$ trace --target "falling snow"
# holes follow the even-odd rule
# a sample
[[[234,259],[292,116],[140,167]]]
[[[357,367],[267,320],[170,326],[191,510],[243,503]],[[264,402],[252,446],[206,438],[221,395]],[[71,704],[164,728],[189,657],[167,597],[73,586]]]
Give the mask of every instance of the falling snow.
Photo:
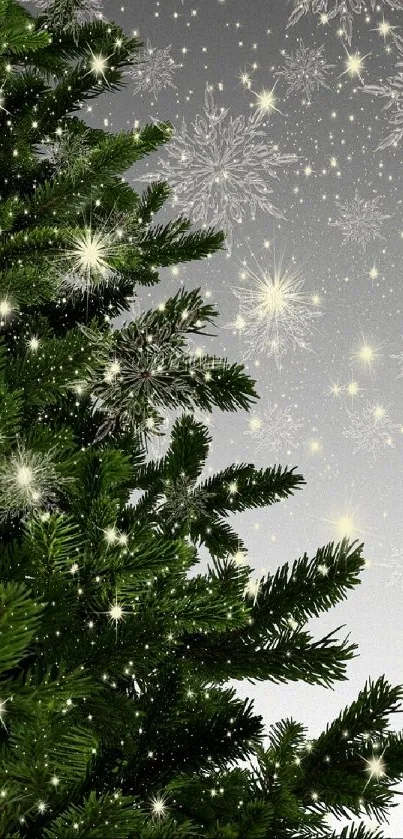
[[[267,269],[256,261],[257,272],[247,268],[242,277],[248,281],[248,286],[232,289],[239,302],[239,315],[235,324],[228,324],[237,330],[243,338],[245,348],[244,355],[246,359],[257,353],[263,353],[275,359],[277,367],[281,368],[281,358],[290,349],[302,348],[307,350],[311,349],[307,336],[312,333],[312,322],[320,315],[313,296],[301,290],[304,282],[298,269],[293,266],[283,268],[281,260]]]
[[[351,45],[353,35],[354,15],[360,15],[366,11],[366,5],[364,0],[294,0],[295,7],[288,20],[287,27],[294,26],[304,15],[313,14],[318,16],[320,23],[325,24],[335,19],[338,19],[340,32],[343,38]],[[403,0],[369,0],[369,4],[372,11],[376,8],[380,11],[381,6],[390,8],[394,10],[403,10]]]
[[[321,88],[330,89],[327,79],[328,71],[335,66],[331,64],[327,64],[323,57],[324,45],[318,48],[314,48],[306,47],[301,39],[295,51],[289,54],[284,51],[284,56],[285,60],[281,70],[276,71],[275,75],[283,78],[287,88],[287,95],[300,92],[305,96],[308,103],[311,101],[311,95]]]
[[[357,189],[352,200],[344,202],[337,201],[336,205],[340,212],[340,218],[334,222],[330,222],[331,226],[339,227],[343,235],[345,241],[356,242],[365,250],[369,242],[377,238],[383,238],[380,231],[384,220],[391,218],[390,215],[382,213],[380,206],[381,198],[377,196],[371,199],[360,198]]]
[[[374,405],[367,401],[361,410],[347,411],[350,423],[348,427],[343,430],[344,436],[351,438],[355,444],[353,451],[354,454],[364,451],[371,453],[375,460],[383,449],[394,446],[394,435],[399,427],[391,419],[388,410],[384,407],[378,404]]]
[[[163,178],[169,182],[173,190],[173,206],[188,213],[194,222],[200,221],[222,228],[227,236],[227,251],[231,253],[234,227],[250,217],[255,220],[257,208],[278,218],[284,218],[282,211],[274,206],[271,199],[273,191],[269,184],[271,179],[279,179],[279,169],[297,161],[296,155],[280,153],[265,129],[266,119],[263,110],[256,110],[250,116],[240,115],[234,118],[229,115],[229,108],[220,108],[216,105],[210,88],[206,85],[204,114],[196,117],[190,128],[183,118],[181,129],[175,132],[166,148],[167,159],[160,158],[158,171],[143,176],[142,181],[148,181]]]
[[[168,87],[176,89],[173,79],[176,71],[181,65],[176,64],[170,53],[171,49],[171,45],[158,49],[152,47],[149,39],[147,39],[147,45],[134,56],[132,63],[132,67],[128,73],[134,83],[133,90],[133,94],[142,93],[148,93],[153,95],[156,101],[160,92]]]

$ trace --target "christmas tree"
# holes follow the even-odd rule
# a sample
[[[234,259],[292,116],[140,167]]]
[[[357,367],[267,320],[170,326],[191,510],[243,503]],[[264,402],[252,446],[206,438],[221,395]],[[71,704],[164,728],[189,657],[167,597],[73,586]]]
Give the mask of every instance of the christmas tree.
[[[366,685],[356,701],[315,741],[306,740],[304,727],[290,719],[277,723],[263,748],[263,726],[250,701],[239,700],[227,680],[305,681],[328,686],[343,678],[356,646],[330,635],[314,641],[305,624],[346,597],[364,567],[363,544],[332,543],[260,580],[253,579],[242,540],[228,521],[230,514],[275,503],[301,489],[305,481],[294,469],[236,464],[203,479],[210,442],[209,429],[195,418],[195,410],[248,408],[257,394],[242,366],[207,354],[192,353],[189,338],[210,329],[218,312],[196,291],[181,290],[161,306],[121,323],[137,286],[158,283],[158,268],[207,257],[225,245],[220,231],[191,231],[191,222],[181,217],[161,226],[152,220],[170,194],[166,183],[153,183],[139,196],[122,177],[128,168],[171,138],[171,125],[159,124],[116,134],[89,127],[78,114],[84,102],[119,86],[140,45],[113,24],[93,17],[97,4],[68,0],[38,3],[41,14],[36,18],[14,0],[0,0],[1,43],[0,364],[0,632],[0,836],[53,839],[223,837],[230,839],[334,836],[364,839],[371,834],[362,825],[333,833],[325,816],[384,815],[393,798],[393,784],[403,775],[402,737],[389,731],[389,714],[398,709],[402,691],[381,678]],[[150,461],[146,449],[171,408],[178,412],[165,456]],[[212,562],[204,573],[195,573],[202,544]]]

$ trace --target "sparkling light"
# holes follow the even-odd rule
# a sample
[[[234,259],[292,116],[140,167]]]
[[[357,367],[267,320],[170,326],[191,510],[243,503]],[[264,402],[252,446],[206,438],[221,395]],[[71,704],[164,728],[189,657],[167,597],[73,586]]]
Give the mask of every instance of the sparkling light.
[[[152,796],[150,800],[150,806],[153,817],[159,820],[166,816],[168,809],[166,803],[166,798],[162,795],[158,796]]]
[[[258,263],[254,256],[257,267],[257,272],[248,267],[245,273],[249,283],[247,287],[233,289],[234,294],[240,301],[240,315],[246,321],[245,336],[245,358],[258,353],[264,353],[274,358],[278,368],[282,367],[279,359],[291,348],[295,349],[298,347],[310,350],[307,334],[312,333],[311,323],[322,313],[316,310],[312,300],[312,296],[302,290],[303,280],[298,268],[292,265],[283,267],[281,258],[268,268]]]
[[[65,255],[71,264],[71,271],[78,274],[88,286],[93,281],[105,278],[105,275],[111,267],[108,261],[116,252],[116,244],[112,235],[103,229],[97,229],[93,230],[89,225],[72,236],[70,242],[71,247],[67,250]]]
[[[366,56],[363,57],[358,54],[360,53],[349,54],[347,51],[347,58],[345,62],[346,66],[346,70],[340,75],[348,74],[352,78],[357,77],[363,82],[361,74],[365,70],[364,64],[364,60]]]
[[[256,98],[255,104],[258,110],[269,114],[273,111],[278,111],[276,104],[277,100],[274,95],[274,91],[275,87],[270,90],[262,89],[259,94],[255,94]]]

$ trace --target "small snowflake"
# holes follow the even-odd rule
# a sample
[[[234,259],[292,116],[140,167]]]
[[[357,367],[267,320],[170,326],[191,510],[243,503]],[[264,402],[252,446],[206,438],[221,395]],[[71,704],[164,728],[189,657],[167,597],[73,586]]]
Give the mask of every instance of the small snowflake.
[[[284,53],[285,61],[282,69],[275,72],[278,77],[283,77],[287,87],[287,93],[301,92],[306,98],[307,102],[310,102],[311,95],[322,87],[330,90],[327,80],[327,71],[335,66],[331,64],[327,64],[323,57],[324,45],[318,48],[314,48],[306,47],[301,39],[295,52],[289,54]]]
[[[244,221],[248,216],[255,220],[257,208],[278,218],[284,218],[282,211],[275,207],[271,201],[272,191],[270,179],[278,179],[280,169],[297,160],[296,155],[280,153],[276,144],[272,143],[265,129],[265,113],[259,109],[248,117],[241,115],[234,118],[229,116],[229,109],[219,108],[215,103],[210,87],[206,86],[204,115],[197,115],[190,129],[183,118],[181,130],[174,132],[170,142],[166,147],[167,160],[160,158],[158,171],[142,176],[141,180],[147,182],[162,178],[169,182],[173,190],[173,205],[191,215],[193,222],[201,221],[223,229],[227,237],[227,249],[231,254],[234,227]]]
[[[383,214],[380,208],[380,203],[382,199],[378,196],[371,199],[367,199],[361,198],[356,190],[354,198],[349,201],[343,202],[336,202],[336,205],[340,211],[340,218],[334,222],[330,222],[331,226],[339,227],[345,240],[358,243],[364,251],[368,243],[374,239],[379,238],[383,238],[380,231],[382,222],[392,217],[388,214]]]
[[[284,453],[289,454],[290,450],[295,447],[295,438],[297,431],[304,425],[301,421],[294,418],[287,408],[283,408],[275,403],[264,412],[262,417],[258,416],[252,416],[249,422],[249,429],[243,433],[252,437],[255,445],[254,449],[256,454],[261,451],[266,451],[273,456],[278,457]]]
[[[378,404],[376,405],[366,402],[361,411],[354,411],[346,410],[351,424],[343,432],[344,436],[351,438],[355,443],[354,454],[363,451],[369,451],[375,460],[380,452],[386,448],[394,445],[393,435],[397,431],[398,427],[391,419],[386,408]]]
[[[173,523],[179,520],[190,519],[196,519],[204,515],[207,511],[208,501],[212,495],[211,493],[203,492],[194,487],[193,483],[185,474],[170,482],[166,482],[165,489],[165,495],[158,509],[166,518],[168,522]]]
[[[137,53],[132,61],[132,67],[128,74],[134,81],[133,95],[140,92],[151,93],[157,101],[159,91],[160,92],[168,87],[176,89],[173,79],[175,72],[181,65],[176,64],[170,53],[171,49],[171,45],[160,49],[153,48],[149,40],[147,40],[147,45]]]

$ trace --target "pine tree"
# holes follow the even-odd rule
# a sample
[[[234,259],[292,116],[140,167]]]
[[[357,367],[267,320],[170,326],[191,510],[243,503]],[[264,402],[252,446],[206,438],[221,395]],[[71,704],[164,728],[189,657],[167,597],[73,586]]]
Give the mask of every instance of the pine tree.
[[[170,139],[171,125],[159,124],[116,134],[89,128],[79,114],[83,102],[122,85],[122,75],[141,45],[110,22],[67,16],[79,3],[42,3],[43,14],[35,19],[15,0],[0,0],[0,186],[0,675],[0,837],[66,839],[73,837],[130,839],[331,837],[324,815],[384,814],[392,800],[392,784],[403,775],[402,737],[388,730],[388,714],[398,709],[402,692],[382,679],[367,684],[356,701],[315,741],[307,741],[303,727],[291,719],[277,723],[264,749],[262,723],[249,700],[240,700],[226,682],[235,678],[329,685],[346,677],[346,665],[355,653],[355,645],[328,635],[317,642],[306,629],[306,622],[345,598],[364,566],[363,546],[346,541],[329,545],[255,582],[242,541],[228,520],[231,514],[276,503],[302,488],[304,480],[294,469],[235,464],[206,479],[202,478],[211,440],[206,425],[195,420],[194,409],[232,411],[249,407],[256,397],[254,384],[241,366],[213,356],[191,354],[188,338],[210,329],[218,312],[196,291],[181,290],[159,307],[117,327],[137,286],[159,282],[158,268],[207,257],[223,247],[223,235],[215,230],[191,231],[191,222],[181,217],[161,226],[152,220],[170,194],[166,183],[154,183],[138,196],[122,177],[131,165]],[[149,460],[146,447],[170,408],[178,411],[165,456]],[[212,557],[207,572],[195,574],[200,544]],[[367,839],[363,826],[336,834],[343,839]],[[238,760],[251,758],[251,767],[241,770]]]

